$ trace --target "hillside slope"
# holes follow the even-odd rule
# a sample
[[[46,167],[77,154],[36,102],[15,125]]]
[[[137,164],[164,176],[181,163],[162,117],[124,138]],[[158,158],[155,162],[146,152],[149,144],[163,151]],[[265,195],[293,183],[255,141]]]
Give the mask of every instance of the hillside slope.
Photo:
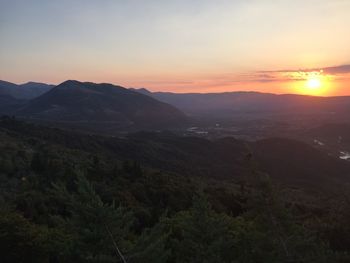
[[[0,129],[10,132],[19,138],[30,138],[34,141],[38,140],[53,144],[58,144],[73,149],[78,149],[93,153],[97,152],[104,155],[123,160],[134,160],[145,166],[173,173],[189,176],[201,176],[214,179],[239,181],[251,173],[253,168],[268,174],[277,182],[291,186],[296,185],[322,189],[335,187],[350,181],[350,163],[331,156],[305,143],[290,139],[274,138],[253,142],[248,142],[227,138],[218,139],[213,141],[194,137],[181,137],[168,132],[159,133],[147,132],[134,133],[122,138],[114,137],[94,136],[43,127],[24,123],[9,119],[0,120]]]
[[[49,121],[71,123],[75,125],[83,124],[90,125],[94,125],[97,129],[99,124],[108,123],[117,127],[169,127],[181,125],[186,123],[186,116],[174,107],[144,95],[129,90],[122,87],[109,84],[99,84],[69,80],[62,83],[43,95],[31,101],[24,107],[15,113],[18,116],[34,119]]]

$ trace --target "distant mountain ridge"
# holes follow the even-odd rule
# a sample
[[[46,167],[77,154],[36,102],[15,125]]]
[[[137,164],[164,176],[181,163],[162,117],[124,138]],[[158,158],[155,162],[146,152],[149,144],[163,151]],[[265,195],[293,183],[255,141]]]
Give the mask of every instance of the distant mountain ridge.
[[[234,92],[212,93],[182,93],[160,92],[151,92],[144,88],[142,89],[133,89],[136,91],[172,105],[190,115],[200,116],[207,115],[217,115],[222,116],[236,114],[242,114],[249,113],[253,114],[288,113],[320,113],[325,114],[350,113],[350,96],[336,97],[321,97],[292,94],[286,94],[280,95],[268,93],[252,92]]]
[[[16,99],[29,100],[37,97],[45,93],[54,87],[54,85],[47,84],[43,83],[33,82],[28,82],[24,84],[19,84],[19,85],[9,82],[1,80],[0,81],[0,95],[5,95],[10,96]]]
[[[19,85],[4,81],[0,81],[0,114],[13,115],[34,120],[58,122],[71,124],[75,123],[80,127],[84,123],[91,127],[93,123],[105,123],[103,128],[113,130],[123,127],[151,127],[156,128],[179,127],[188,122],[188,115],[193,122],[214,124],[227,121],[234,124],[238,121],[261,120],[293,121],[297,120],[300,124],[315,120],[348,122],[348,117],[350,113],[350,96],[338,97],[320,97],[290,94],[280,95],[268,93],[251,92],[197,93],[152,92],[144,88],[138,89],[129,89],[105,83],[99,84],[88,82],[70,81],[64,82],[57,86],[34,82],[30,82]]]
[[[169,127],[181,125],[186,123],[186,116],[179,110],[172,106],[145,95],[129,90],[120,86],[105,83],[99,84],[88,82],[81,82],[73,80],[68,80],[55,87],[48,92],[32,100],[25,106],[17,111],[15,115],[27,118],[43,120],[65,122],[94,124],[103,123],[109,123],[118,127],[126,127],[130,126],[143,127]]]

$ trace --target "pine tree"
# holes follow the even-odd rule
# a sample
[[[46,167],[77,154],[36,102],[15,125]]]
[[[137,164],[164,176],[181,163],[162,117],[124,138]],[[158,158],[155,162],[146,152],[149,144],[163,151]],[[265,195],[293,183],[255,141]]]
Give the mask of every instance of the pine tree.
[[[77,187],[76,193],[70,193],[63,185],[55,185],[56,194],[65,200],[70,216],[66,220],[64,226],[74,234],[74,252],[76,257],[95,262],[115,262],[117,258],[122,260],[122,262],[126,262],[124,252],[128,249],[130,244],[125,239],[129,235],[130,227],[133,222],[133,218],[131,214],[121,207],[116,207],[115,203],[109,204],[104,203],[94,189],[93,185],[83,176],[79,175],[76,183]]]
[[[188,211],[178,213],[174,218],[170,219],[168,223],[171,229],[171,234],[169,242],[171,245],[175,262],[206,262],[210,263],[229,262],[233,262],[236,256],[235,242],[236,220],[224,214],[220,214],[213,211],[206,197],[202,192],[194,196],[192,208]]]
[[[244,252],[255,260],[259,259],[263,262],[328,262],[328,248],[323,244],[312,234],[294,220],[292,214],[287,208],[277,188],[272,183],[268,175],[256,172],[254,169],[249,180],[250,190],[247,195],[247,211],[244,217],[247,222],[251,222],[250,226],[247,230],[246,236],[247,240],[250,245],[246,245]]]
[[[170,233],[166,228],[163,222],[162,218],[160,223],[149,229],[145,230],[139,238],[134,248],[132,254],[128,260],[128,262],[133,263],[167,263],[171,256],[171,249],[167,247],[167,243]],[[165,217],[164,220],[168,220]]]

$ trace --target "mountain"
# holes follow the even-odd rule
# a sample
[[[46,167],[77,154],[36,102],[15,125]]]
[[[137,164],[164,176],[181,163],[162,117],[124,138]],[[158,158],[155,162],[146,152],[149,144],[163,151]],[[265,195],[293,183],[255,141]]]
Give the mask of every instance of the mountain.
[[[94,129],[104,129],[127,128],[137,127],[150,128],[158,128],[173,127],[185,124],[187,120],[186,116],[180,111],[172,106],[152,98],[119,86],[115,86],[111,84],[99,84],[70,80],[62,83],[52,89],[48,92],[30,101],[27,105],[16,112],[17,116],[39,120],[66,123],[76,126],[88,126]]]
[[[242,118],[271,115],[275,114],[279,115],[284,114],[302,114],[306,115],[315,114],[321,115],[324,117],[330,117],[334,120],[338,118],[345,119],[350,112],[350,96],[338,97],[321,97],[301,95],[287,94],[282,95],[254,92],[235,92],[213,93],[181,93],[159,92],[151,92],[145,89],[136,89],[136,91],[172,105],[190,115],[204,117],[216,117],[223,118],[227,117],[231,118],[233,117]]]
[[[37,97],[43,94],[48,91],[54,87],[54,85],[44,84],[45,83],[30,82],[23,84],[18,85],[10,82],[0,80],[0,95],[6,95],[11,96],[16,99],[27,100],[29,100]]]

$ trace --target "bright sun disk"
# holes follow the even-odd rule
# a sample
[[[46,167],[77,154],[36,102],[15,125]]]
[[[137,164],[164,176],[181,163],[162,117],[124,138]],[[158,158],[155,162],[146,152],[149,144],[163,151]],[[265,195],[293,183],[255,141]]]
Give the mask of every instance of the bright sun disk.
[[[313,78],[315,77],[311,78],[307,81],[307,87],[311,89],[317,89],[321,87],[321,80],[318,78]]]

